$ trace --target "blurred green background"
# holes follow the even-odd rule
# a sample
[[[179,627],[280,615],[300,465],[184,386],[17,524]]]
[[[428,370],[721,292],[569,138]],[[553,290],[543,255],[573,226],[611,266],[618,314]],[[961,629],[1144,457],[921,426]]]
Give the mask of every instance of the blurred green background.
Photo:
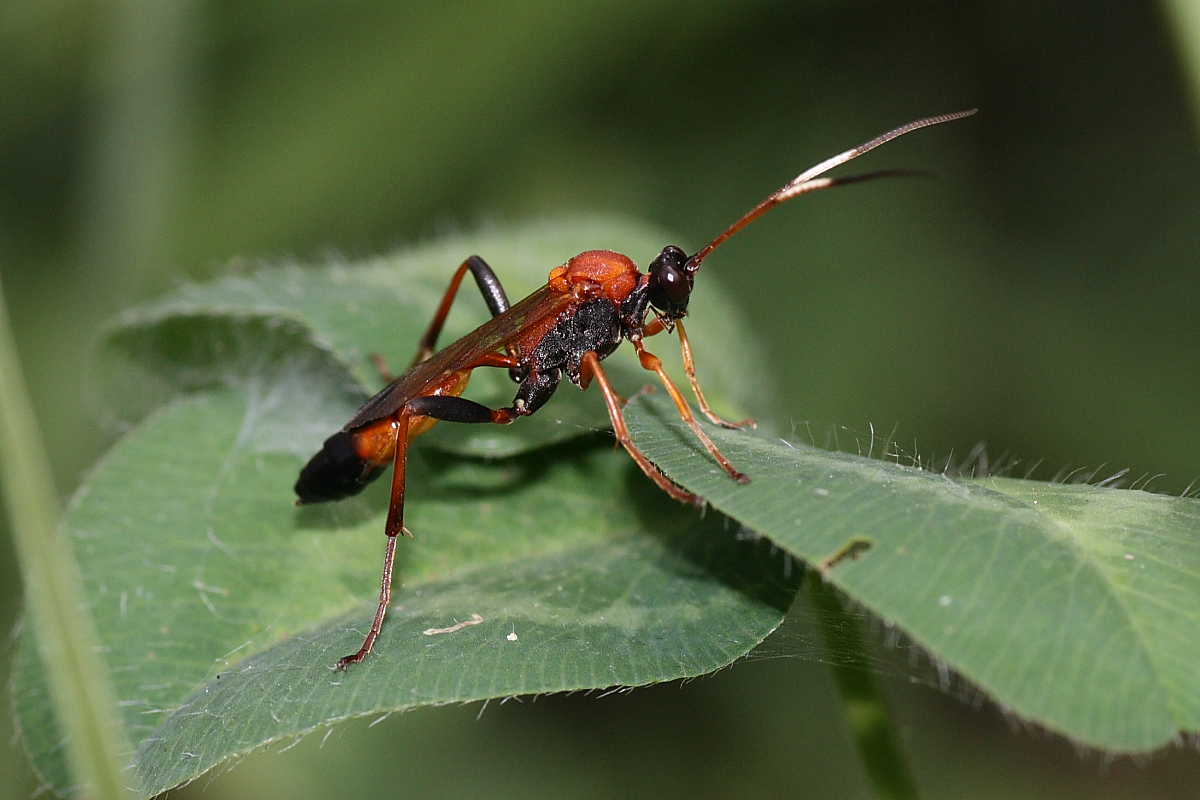
[[[801,168],[914,117],[978,105],[978,117],[908,138],[870,156],[862,168],[927,167],[937,179],[883,182],[802,199],[758,224],[710,260],[702,280],[723,281],[737,292],[775,358],[784,392],[753,411],[781,428],[847,448],[894,427],[901,451],[924,462],[960,461],[979,443],[1041,479],[1082,467],[1102,478],[1129,466],[1129,479],[1162,473],[1151,487],[1179,493],[1196,475],[1200,334],[1195,276],[1200,265],[1200,21],[1195,2],[805,2],[475,3],[63,2],[13,2],[0,9],[0,264],[20,350],[63,496],[118,432],[105,428],[79,377],[98,325],[116,311],[181,283],[221,274],[232,260],[366,256],[451,231],[573,212],[624,213],[668,227],[691,250]],[[259,754],[181,796],[387,794],[727,796],[736,793],[864,797],[869,793],[801,613],[758,657],[703,680],[605,698],[579,697],[424,710],[311,738],[284,754]],[[989,707],[905,683],[887,679],[918,781],[928,797],[1196,797],[1200,762],[1193,749],[1115,763],[1024,726]],[[0,747],[0,791],[26,797],[36,784],[15,747]],[[19,582],[8,546],[0,552],[0,621],[17,618]]]

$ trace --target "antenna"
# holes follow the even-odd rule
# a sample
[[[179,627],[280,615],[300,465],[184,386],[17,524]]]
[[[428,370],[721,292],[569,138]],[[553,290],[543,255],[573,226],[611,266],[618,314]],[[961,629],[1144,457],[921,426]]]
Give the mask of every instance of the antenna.
[[[878,136],[858,146],[823,161],[804,171],[761,202],[731,225],[708,244],[687,260],[684,270],[694,274],[708,255],[728,239],[772,208],[802,194],[829,188],[882,177],[915,174],[911,171],[899,170],[886,170],[838,178],[823,178],[819,176],[894,139],[918,129],[968,117],[976,113],[977,108],[915,120]]]

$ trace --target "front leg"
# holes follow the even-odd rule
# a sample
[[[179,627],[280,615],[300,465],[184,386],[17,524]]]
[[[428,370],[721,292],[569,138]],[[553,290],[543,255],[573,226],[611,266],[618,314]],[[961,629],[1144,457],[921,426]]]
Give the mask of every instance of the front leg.
[[[674,327],[678,334],[684,369],[701,411],[713,423],[729,429],[756,428],[757,424],[754,419],[746,419],[736,422],[726,420],[715,413],[711,408],[702,390],[697,377],[690,343],[682,320],[676,320],[668,326],[660,319],[655,319],[644,327],[643,337],[647,338]]]
[[[659,358],[645,349],[642,340],[635,340],[634,345],[643,368],[656,373],[674,402],[682,420],[689,426],[695,436],[729,476],[740,484],[750,482],[748,476],[736,470],[702,429],[696,420],[686,400],[665,371]]]
[[[688,338],[682,320],[677,320],[675,326],[680,342],[681,354],[685,372],[696,398],[701,411],[711,421],[716,424],[729,429],[756,428],[757,424],[754,419],[746,419],[736,422],[727,421],[712,411],[697,379],[690,342]]]
[[[588,352],[582,357],[581,366],[583,380],[580,385],[588,385],[593,377],[599,383],[617,440],[647,477],[672,498],[680,502],[701,506],[705,502],[702,498],[676,485],[663,473],[635,446],[624,419],[621,399],[614,389],[595,352]]]

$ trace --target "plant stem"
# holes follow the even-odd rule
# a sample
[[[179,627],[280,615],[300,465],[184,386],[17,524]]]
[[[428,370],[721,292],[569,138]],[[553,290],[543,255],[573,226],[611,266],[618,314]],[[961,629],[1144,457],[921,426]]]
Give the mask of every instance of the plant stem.
[[[835,590],[816,575],[808,581],[812,602],[815,607],[827,648],[838,653],[839,658],[831,661],[831,668],[846,710],[846,720],[876,795],[887,800],[916,800],[918,792],[901,749],[898,734],[880,687],[869,669],[864,639],[858,621],[845,612]]]
[[[1190,89],[1191,109],[1196,131],[1200,134],[1200,5],[1193,0],[1164,0],[1162,4],[1168,23],[1175,40],[1182,75]]]
[[[98,654],[99,644],[80,588],[80,574],[67,539],[58,526],[58,501],[12,338],[3,293],[0,286],[0,475],[25,589],[29,620],[47,677],[58,721],[62,727],[70,767],[83,796],[105,800],[128,796],[122,774],[121,754],[128,753],[104,662]]]

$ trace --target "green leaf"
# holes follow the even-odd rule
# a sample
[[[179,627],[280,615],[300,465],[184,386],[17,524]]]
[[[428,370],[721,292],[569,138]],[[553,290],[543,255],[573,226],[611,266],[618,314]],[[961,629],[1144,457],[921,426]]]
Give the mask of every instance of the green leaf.
[[[637,685],[712,672],[749,651],[780,623],[797,587],[780,555],[760,542],[739,540],[720,516],[671,503],[594,425],[604,422],[600,396],[563,386],[563,398],[580,395],[601,409],[564,441],[501,459],[449,453],[418,440],[410,460],[407,522],[417,539],[400,541],[393,607],[372,658],[342,674],[330,670],[338,658],[356,649],[372,617],[383,550],[386,480],[344,502],[294,508],[291,487],[305,458],[354,411],[369,373],[362,354],[385,343],[398,327],[405,351],[427,321],[453,266],[482,243],[454,242],[454,259],[434,248],[364,268],[284,269],[186,289],[150,308],[129,312],[113,330],[98,384],[108,397],[122,397],[132,428],[87,476],[63,522],[85,571],[83,590],[103,644],[129,738],[135,743],[129,780],[144,795],[158,794],[248,750],[353,716],[382,714],[418,706],[531,693]],[[22,637],[13,691],[22,737],[39,773],[59,792],[72,793],[31,630]],[[498,270],[522,252],[573,244],[567,235],[537,228],[511,234]],[[401,291],[411,283],[405,270],[427,261],[441,278],[415,300]],[[393,325],[387,313],[397,306],[415,319]],[[501,431],[519,440],[533,417]],[[504,250],[499,235],[481,240],[488,251]],[[729,317],[713,284],[708,303]],[[567,226],[579,239],[596,233],[587,226]],[[463,449],[494,452],[467,439]],[[650,237],[626,227],[626,240]]]
[[[745,487],[730,482],[680,424],[669,401],[639,398],[629,408],[630,427],[638,444],[674,481],[706,497],[713,506],[816,567],[853,600],[903,630],[935,658],[959,672],[1012,712],[1088,745],[1118,751],[1149,751],[1200,727],[1200,501],[1125,490],[992,478],[964,481],[910,467],[794,444],[756,432],[715,430],[711,436],[726,455],[753,478]]]

